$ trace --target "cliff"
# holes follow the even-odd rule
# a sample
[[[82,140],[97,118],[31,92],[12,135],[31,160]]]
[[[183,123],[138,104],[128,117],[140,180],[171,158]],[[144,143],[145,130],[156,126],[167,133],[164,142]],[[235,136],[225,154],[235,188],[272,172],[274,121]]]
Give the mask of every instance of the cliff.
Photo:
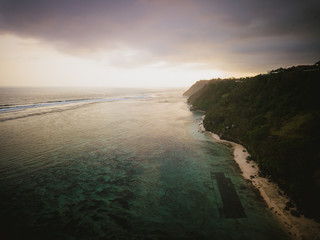
[[[300,211],[306,215],[320,220],[320,209],[319,205],[320,199],[320,152],[319,144],[320,126],[320,68],[318,64],[307,66],[299,66],[286,69],[281,68],[266,74],[247,78],[216,80],[210,81],[202,88],[189,97],[188,101],[194,109],[206,111],[204,126],[208,130],[216,133],[225,139],[235,141],[247,147],[253,158],[258,163],[263,175],[267,175],[279,184],[296,203]]]
[[[183,92],[183,96],[187,96],[188,97],[192,95],[198,91],[206,85],[209,81],[210,80],[200,80],[198,81],[194,84],[184,93]]]

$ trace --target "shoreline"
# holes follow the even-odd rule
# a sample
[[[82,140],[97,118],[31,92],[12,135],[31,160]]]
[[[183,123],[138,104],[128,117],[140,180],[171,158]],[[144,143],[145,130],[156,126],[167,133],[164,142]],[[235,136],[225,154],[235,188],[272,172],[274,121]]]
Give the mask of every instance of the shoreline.
[[[243,177],[251,182],[253,186],[259,190],[260,194],[265,201],[269,209],[276,217],[283,227],[293,239],[298,240],[310,240],[308,239],[320,240],[320,223],[319,223],[312,219],[307,218],[301,214],[298,213],[296,208],[288,196],[281,190],[277,184],[265,178],[259,176],[259,168],[257,163],[246,158],[250,155],[246,149],[241,145],[237,143],[221,139],[218,135],[208,131],[206,131],[203,125],[203,117],[200,126],[201,130],[205,131],[211,135],[211,136],[216,142],[227,143],[231,144],[233,148],[234,159],[240,168]],[[297,213],[301,216],[295,216],[290,212]]]

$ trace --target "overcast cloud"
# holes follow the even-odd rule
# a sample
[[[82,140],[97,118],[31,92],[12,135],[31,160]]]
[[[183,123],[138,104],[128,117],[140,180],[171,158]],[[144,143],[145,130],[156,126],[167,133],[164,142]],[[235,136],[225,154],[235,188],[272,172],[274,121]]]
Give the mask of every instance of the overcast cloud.
[[[47,42],[59,50],[70,54],[96,57],[102,52],[109,52],[112,64],[126,68],[137,65],[150,64],[162,61],[172,64],[178,64],[197,63],[204,66],[222,70],[263,71],[269,70],[274,67],[313,63],[319,60],[320,52],[320,1],[289,1],[225,0],[192,1],[188,0],[175,1],[159,0],[126,0],[116,1],[90,0],[0,0],[0,34],[11,34],[23,37],[30,37]],[[126,61],[125,54],[132,54],[134,61]]]

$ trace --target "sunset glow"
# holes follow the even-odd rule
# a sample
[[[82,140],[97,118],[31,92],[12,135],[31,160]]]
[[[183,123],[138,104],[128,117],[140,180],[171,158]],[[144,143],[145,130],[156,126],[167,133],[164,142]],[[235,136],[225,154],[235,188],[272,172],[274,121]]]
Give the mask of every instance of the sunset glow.
[[[77,86],[148,87],[187,87],[196,80],[216,78],[250,76],[268,71],[280,66],[289,66],[298,63],[314,63],[317,59],[320,47],[316,40],[319,35],[319,28],[311,28],[313,24],[308,18],[316,17],[314,10],[318,3],[313,2],[301,8],[298,2],[288,8],[286,4],[277,4],[278,11],[274,11],[273,5],[253,2],[243,6],[236,2],[228,4],[222,1],[140,1],[99,1],[95,3],[82,1],[55,2],[34,0],[29,3],[14,1],[0,1],[0,59],[1,63],[0,86]],[[293,33],[288,27],[288,22],[300,22]],[[246,9],[248,14],[244,15],[239,10]]]

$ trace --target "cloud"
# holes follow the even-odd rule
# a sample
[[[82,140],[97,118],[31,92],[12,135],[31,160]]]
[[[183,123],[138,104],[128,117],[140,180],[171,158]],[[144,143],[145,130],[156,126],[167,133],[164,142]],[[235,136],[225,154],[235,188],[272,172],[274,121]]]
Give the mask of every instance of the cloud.
[[[0,33],[36,38],[53,45],[59,50],[70,54],[91,57],[101,56],[103,52],[108,54],[109,63],[121,67],[133,67],[137,65],[152,64],[163,61],[173,64],[182,64],[193,63],[205,65],[209,68],[253,70],[260,71],[283,65],[303,63],[312,63],[318,60],[320,51],[320,29],[318,25],[320,21],[320,1],[265,1],[245,0],[241,1],[231,0],[205,0],[201,1],[183,0],[172,1],[164,0],[111,1],[95,0],[88,1],[80,0],[0,0]]]

